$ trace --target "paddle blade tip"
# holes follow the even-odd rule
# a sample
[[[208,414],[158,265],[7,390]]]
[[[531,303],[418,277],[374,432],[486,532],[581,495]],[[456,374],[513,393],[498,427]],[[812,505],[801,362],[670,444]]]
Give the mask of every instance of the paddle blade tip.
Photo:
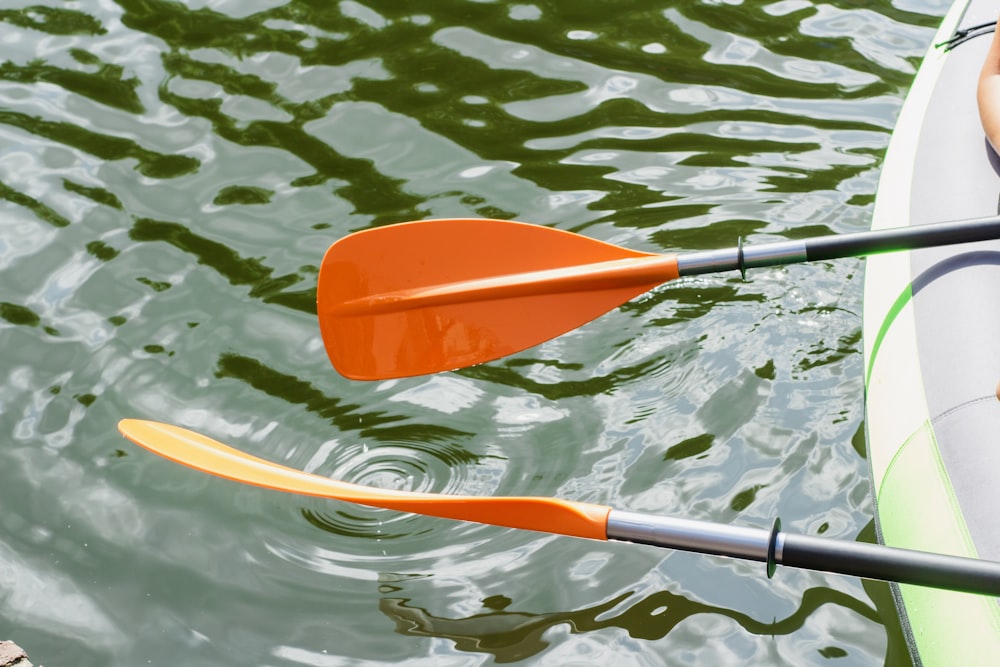
[[[147,420],[129,418],[118,421],[118,429],[121,434],[136,445],[170,460],[201,470],[206,470],[199,464],[205,452],[229,452],[231,448],[208,437],[185,428],[165,423]]]
[[[133,418],[124,418],[118,421],[117,427],[120,434],[130,440],[135,441],[139,433],[145,429],[151,422],[144,420]]]
[[[118,421],[118,429],[122,436],[139,446],[155,453],[163,455],[164,442],[176,441],[178,434],[183,434],[186,430],[163,423],[147,420],[132,418],[125,418]]]

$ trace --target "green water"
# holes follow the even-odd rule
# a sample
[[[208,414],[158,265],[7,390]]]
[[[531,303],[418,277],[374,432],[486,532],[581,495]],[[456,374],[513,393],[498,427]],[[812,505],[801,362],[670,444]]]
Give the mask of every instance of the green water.
[[[907,88],[947,4],[942,0],[882,2],[493,2],[81,0],[38,4],[4,2],[0,24],[0,639],[14,639],[47,667],[166,665],[589,665],[908,665],[886,585],[789,569],[768,580],[761,564],[448,522],[252,489],[192,472],[137,449],[115,432],[121,417],[155,418],[192,428],[260,456],[341,479],[387,487],[486,495],[546,495],[739,525],[766,526],[779,514],[787,530],[845,540],[872,539],[872,506],[863,449],[862,260],[847,260],[689,279],[665,286],[565,336],[512,358],[441,376],[374,383],[348,382],[330,368],[318,334],[314,304],[317,267],[328,244],[354,230],[420,218],[490,216],[546,224],[640,250],[683,251],[866,229],[886,144]]]

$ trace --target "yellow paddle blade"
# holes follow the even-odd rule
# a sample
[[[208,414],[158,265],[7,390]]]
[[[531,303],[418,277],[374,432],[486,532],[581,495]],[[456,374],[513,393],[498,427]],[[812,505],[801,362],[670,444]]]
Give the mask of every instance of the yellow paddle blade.
[[[593,539],[606,540],[606,526],[609,507],[552,498],[455,496],[381,489],[334,480],[257,458],[200,434],[177,426],[145,420],[123,419],[118,424],[120,432],[134,443],[170,460],[204,472],[234,481],[286,492],[327,498],[422,515]]]
[[[318,279],[317,308],[323,341],[335,369],[350,379],[371,380],[428,374],[478,364],[515,353],[572,330],[664,282],[678,277],[676,256],[638,252],[553,228],[508,221],[484,219],[442,219],[398,224],[354,233],[332,244],[324,258]]]

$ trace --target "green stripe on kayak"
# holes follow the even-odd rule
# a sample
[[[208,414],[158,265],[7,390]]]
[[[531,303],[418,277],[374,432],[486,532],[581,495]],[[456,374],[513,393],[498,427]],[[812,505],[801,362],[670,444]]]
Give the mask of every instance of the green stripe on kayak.
[[[912,299],[913,295],[912,288],[912,284],[907,284],[903,290],[893,303],[889,309],[879,328],[872,346],[871,354],[869,359],[865,377],[865,386],[868,387],[870,383],[872,371],[882,343],[889,330],[902,310]]]
[[[932,425],[925,423],[909,438],[890,463],[878,494],[880,528],[884,542],[898,547],[973,557],[977,555],[940,456]],[[1000,652],[1000,605],[992,598],[906,585],[900,585],[915,643],[922,661],[927,665],[956,665],[993,664]]]

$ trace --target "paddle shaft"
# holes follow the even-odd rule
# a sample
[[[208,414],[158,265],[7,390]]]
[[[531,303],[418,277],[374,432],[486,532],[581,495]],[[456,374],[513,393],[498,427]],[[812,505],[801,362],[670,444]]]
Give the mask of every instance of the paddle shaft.
[[[1000,238],[1000,216],[986,218],[948,222],[813,238],[747,246],[740,244],[733,248],[684,254],[677,257],[679,275],[683,276],[737,270],[744,274],[748,269],[846,257],[859,257],[885,252],[907,250],[974,242]]]
[[[355,299],[327,308],[326,314],[339,316],[372,315],[464,303],[522,297],[542,293],[550,295],[606,289],[613,286],[654,284],[685,276],[739,270],[744,277],[748,269],[839,258],[864,256],[884,252],[940,246],[1000,238],[1000,216],[989,218],[939,223],[917,226],[746,246],[741,243],[732,248],[682,254],[648,255],[538,271],[508,274],[398,291]]]
[[[385,490],[338,481],[257,458],[195,432],[177,426],[127,418],[119,423],[119,430],[133,442],[172,461],[231,480],[277,490],[327,498],[425,515],[592,539],[608,539],[765,562],[768,576],[774,575],[776,564],[1000,597],[1000,563],[851,542],[785,534],[776,520],[772,530],[730,526],[703,521],[652,516],[615,510],[605,506],[553,498],[456,496]]]
[[[786,566],[921,586],[1000,597],[1000,563],[970,558],[937,554],[856,542],[848,542],[781,532],[779,520],[771,530],[731,526],[695,520],[652,516],[611,509],[607,521],[607,537],[611,540],[625,541],[699,553],[727,556],[766,563],[769,578],[773,573],[777,564]]]
[[[686,276],[780,265],[1000,238],[1000,217],[996,217],[744,246],[742,242],[730,249],[661,254],[632,250],[550,227],[493,219],[436,219],[374,228],[352,234],[333,243],[324,256],[317,283],[317,313],[324,345],[335,368],[346,377],[359,380],[378,380],[429,374],[471,366],[517,353],[568,332],[669,281]]]

